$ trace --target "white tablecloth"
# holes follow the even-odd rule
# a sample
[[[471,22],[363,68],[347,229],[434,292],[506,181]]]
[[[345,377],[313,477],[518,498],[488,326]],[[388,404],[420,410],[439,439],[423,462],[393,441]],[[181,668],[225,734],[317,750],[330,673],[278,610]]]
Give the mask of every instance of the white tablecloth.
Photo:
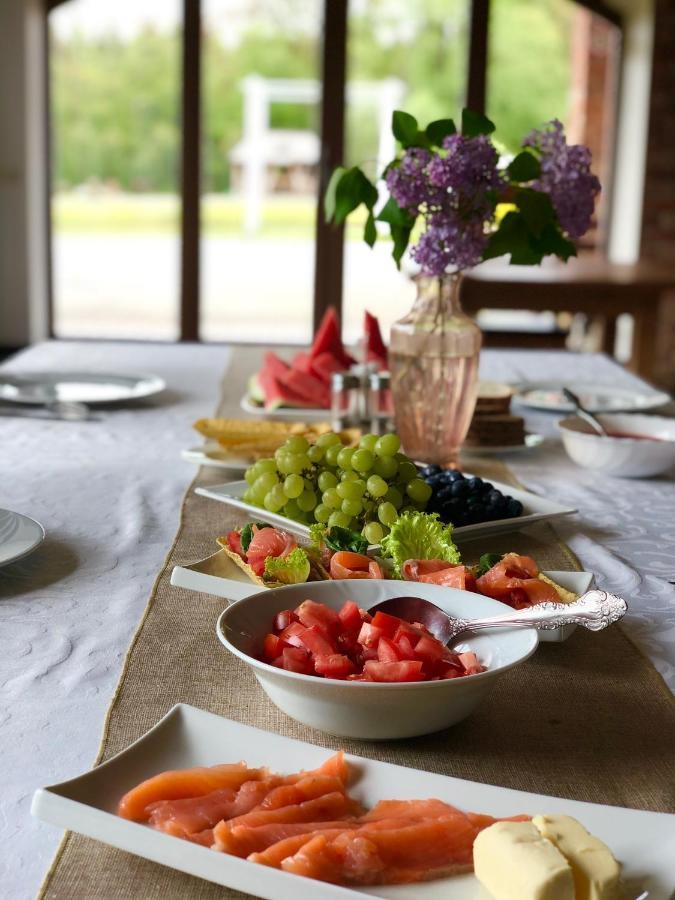
[[[118,678],[125,652],[176,530],[181,497],[194,471],[178,457],[181,449],[196,443],[190,422],[213,411],[220,380],[232,353],[223,347],[53,342],[32,348],[5,366],[13,371],[45,369],[81,369],[153,371],[167,379],[168,393],[128,408],[105,411],[103,422],[81,424],[0,418],[0,505],[35,517],[44,524],[49,538],[32,556],[0,571],[0,746],[4,787],[0,793],[0,893],[9,900],[33,896],[60,837],[58,831],[29,817],[31,793],[39,786],[64,780],[90,768],[99,743],[104,716]],[[545,414],[528,414],[529,425],[552,439],[532,453],[512,454],[508,461],[519,477],[535,490],[579,507],[580,515],[560,530],[587,568],[597,574],[599,584],[627,597],[632,603],[626,626],[675,690],[675,578],[675,478],[636,482],[604,478],[575,467],[568,461],[555,438],[555,419]],[[603,357],[495,351],[483,354],[482,376],[504,380],[545,378],[584,379],[631,385],[637,382]],[[239,372],[230,382],[237,395],[244,380]],[[252,369],[255,350],[244,355]]]

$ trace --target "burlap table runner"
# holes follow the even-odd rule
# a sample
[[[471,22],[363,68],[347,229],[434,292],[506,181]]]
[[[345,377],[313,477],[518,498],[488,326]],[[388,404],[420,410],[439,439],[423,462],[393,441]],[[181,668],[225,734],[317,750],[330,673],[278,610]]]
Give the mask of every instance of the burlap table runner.
[[[675,811],[673,757],[675,729],[671,695],[651,663],[641,655],[618,626],[596,636],[579,628],[564,644],[543,644],[532,659],[502,677],[489,698],[471,718],[444,732],[416,739],[371,743],[332,737],[292,721],[270,703],[245,665],[220,647],[213,628],[225,601],[169,586],[172,567],[191,563],[215,551],[214,537],[246,520],[224,505],[195,495],[192,487],[223,481],[217,470],[201,469],[185,495],[177,537],[153,589],[146,611],[130,648],[117,691],[108,713],[98,762],[118,753],[157,722],[174,704],[181,701],[239,721],[334,749],[341,747],[355,754],[437,773],[580,800],[662,811]],[[249,896],[174,871],[75,834],[67,834],[40,891],[40,897],[63,900],[166,900],[189,897],[193,900],[220,900]],[[531,553],[544,569],[578,569],[578,563],[549,527],[465,545],[464,555],[469,561],[486,551],[513,550]],[[492,464],[484,474],[503,481],[508,471],[501,464]]]

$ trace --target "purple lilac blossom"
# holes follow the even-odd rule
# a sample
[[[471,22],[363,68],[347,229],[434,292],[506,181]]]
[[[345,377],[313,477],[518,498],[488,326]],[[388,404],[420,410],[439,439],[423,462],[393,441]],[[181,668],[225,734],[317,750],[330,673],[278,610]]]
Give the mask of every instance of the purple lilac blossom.
[[[398,206],[409,211],[414,215],[418,214],[423,206],[436,205],[441,199],[441,192],[436,188],[430,185],[426,170],[429,163],[432,159],[432,153],[424,148],[411,147],[404,152],[399,165],[388,170],[386,177],[386,184],[391,194]]]
[[[587,147],[580,145],[568,145],[561,122],[555,118],[540,130],[534,130],[523,140],[523,146],[531,146],[540,153],[541,175],[532,185],[534,189],[547,193],[550,197],[562,228],[570,238],[576,239],[582,236],[590,226],[594,210],[595,199],[601,189],[599,179],[590,171],[591,153]]]
[[[432,214],[427,220],[427,228],[418,240],[416,245],[411,248],[411,256],[421,267],[425,275],[440,276],[451,266],[459,270],[474,266],[481,261],[487,238],[482,217],[460,218],[455,211],[450,209]]]

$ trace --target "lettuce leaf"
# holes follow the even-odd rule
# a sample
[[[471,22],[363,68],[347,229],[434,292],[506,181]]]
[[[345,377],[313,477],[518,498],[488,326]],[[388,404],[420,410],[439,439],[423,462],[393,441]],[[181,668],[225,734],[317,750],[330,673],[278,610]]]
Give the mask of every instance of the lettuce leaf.
[[[361,534],[339,526],[333,526],[327,530],[320,522],[309,527],[311,545],[317,549],[322,549],[324,545],[335,551],[348,550],[356,553],[365,554],[369,543]]]
[[[288,555],[280,557],[267,557],[265,561],[264,579],[268,581],[274,581],[286,584],[301,583],[307,581],[310,573],[310,562],[306,552],[301,548],[297,547]]]
[[[492,554],[489,553],[481,555],[477,569],[477,576],[480,577],[488,571],[495,565],[500,562],[502,558],[502,554]]]
[[[459,552],[452,539],[452,525],[443,525],[436,513],[410,512],[401,514],[381,543],[382,555],[393,560],[395,577],[401,578],[401,568],[407,559],[441,559],[453,564],[459,564],[461,560]]]

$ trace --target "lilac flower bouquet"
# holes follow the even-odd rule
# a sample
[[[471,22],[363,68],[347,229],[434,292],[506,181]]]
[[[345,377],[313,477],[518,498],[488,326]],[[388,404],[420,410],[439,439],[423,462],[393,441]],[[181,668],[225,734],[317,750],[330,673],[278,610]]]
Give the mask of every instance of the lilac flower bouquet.
[[[512,264],[536,264],[551,253],[564,260],[576,254],[575,241],[589,229],[601,183],[591,171],[591,154],[587,147],[567,144],[562,124],[557,119],[530,133],[522,142],[522,150],[503,168],[490,136],[496,127],[488,118],[464,109],[460,134],[451,118],[434,121],[421,131],[414,117],[402,111],[394,112],[392,128],[403,152],[388,164],[383,174],[390,197],[377,214],[378,189],[359,167],[335,169],[326,193],[325,206],[327,220],[342,225],[352,211],[364,204],[368,213],[363,237],[371,247],[377,239],[376,220],[388,224],[393,242],[393,257],[398,267],[420,216],[424,226],[410,252],[424,275],[437,276],[470,268],[487,259],[508,254]],[[509,204],[506,214],[498,216],[498,205]]]

